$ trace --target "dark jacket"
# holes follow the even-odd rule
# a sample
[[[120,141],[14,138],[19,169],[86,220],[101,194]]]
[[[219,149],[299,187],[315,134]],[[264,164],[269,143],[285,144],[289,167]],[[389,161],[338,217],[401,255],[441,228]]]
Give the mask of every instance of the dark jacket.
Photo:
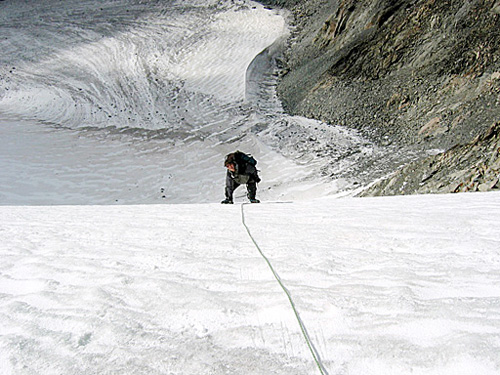
[[[233,172],[228,170],[228,176],[232,179],[238,184],[257,183],[261,181],[258,175],[258,172],[254,164],[250,162],[251,159],[255,160],[244,153],[237,151],[233,153],[226,156],[225,165],[229,164],[231,163],[235,165],[235,171]]]
[[[261,181],[258,175],[258,172],[255,165],[256,161],[252,158],[245,154],[238,151],[237,152],[227,155],[224,165],[233,164],[235,165],[235,171],[233,172],[227,169],[225,194],[227,200],[232,202],[233,198],[233,192],[238,186],[246,184],[249,198],[251,199],[255,199],[257,188],[257,183]]]

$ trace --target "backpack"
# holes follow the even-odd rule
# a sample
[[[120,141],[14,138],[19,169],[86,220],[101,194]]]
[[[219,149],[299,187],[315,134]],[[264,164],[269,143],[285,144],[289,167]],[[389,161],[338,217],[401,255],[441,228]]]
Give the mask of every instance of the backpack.
[[[224,164],[225,168],[228,164],[233,163],[242,164],[256,166],[257,162],[257,160],[252,156],[244,153],[240,151],[236,151],[236,152],[228,154],[225,159]]]
[[[248,154],[246,154],[240,151],[236,151],[235,154],[235,159],[237,160],[241,160],[243,163],[253,165],[251,166],[256,166],[257,162],[257,160],[252,156]]]

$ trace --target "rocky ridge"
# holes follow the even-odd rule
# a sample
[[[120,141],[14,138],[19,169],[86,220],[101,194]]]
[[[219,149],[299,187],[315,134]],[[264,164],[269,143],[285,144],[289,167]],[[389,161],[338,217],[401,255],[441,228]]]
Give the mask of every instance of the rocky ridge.
[[[362,196],[396,195],[407,194],[476,192],[500,189],[500,121],[491,127],[488,131],[469,144],[456,146],[443,153],[429,157],[417,162],[410,163],[383,180],[375,183],[369,188],[363,192]]]
[[[485,144],[493,140],[488,134],[495,133],[500,117],[500,0],[359,0],[320,1],[316,0],[263,0],[267,5],[283,7],[289,10],[293,29],[284,53],[277,92],[287,112],[353,128],[380,145],[408,147],[426,156],[435,149],[444,153],[419,160],[402,168],[389,182],[370,189],[368,194],[409,194],[426,192],[457,191],[481,189],[498,189],[498,183],[493,183],[498,175],[495,162],[486,162],[481,153],[490,147]],[[431,162],[433,166],[431,178],[421,178],[426,170]],[[482,184],[476,177],[479,167],[482,176],[490,176]],[[396,183],[395,179],[404,184],[404,189]],[[447,185],[446,179],[455,181]]]

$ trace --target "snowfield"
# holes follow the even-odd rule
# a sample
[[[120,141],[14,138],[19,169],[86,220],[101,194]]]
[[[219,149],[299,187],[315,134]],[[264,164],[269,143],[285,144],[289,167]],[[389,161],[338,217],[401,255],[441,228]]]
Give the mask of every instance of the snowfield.
[[[339,126],[329,126],[321,122],[284,114],[275,92],[276,73],[275,58],[288,31],[283,14],[266,9],[260,4],[242,0],[47,0],[42,3],[22,0],[0,2],[0,150],[0,205],[200,203],[217,202],[223,198],[223,156],[238,149],[250,153],[258,159],[264,179],[260,189],[266,199],[296,199],[296,194],[288,195],[292,188],[302,190],[305,184],[314,196],[349,190],[388,172],[402,161],[401,151],[375,146],[355,132]]]
[[[59,374],[265,375],[269,374],[392,375],[496,375],[500,373],[500,193],[356,199],[350,193],[411,157],[400,149],[376,146],[349,129],[285,114],[275,94],[276,60],[287,34],[286,15],[247,0],[17,0],[0,1],[0,357],[0,375]],[[255,155],[262,179],[257,193],[263,204],[248,205],[243,188],[237,190],[235,205],[222,205],[224,186],[223,156],[238,149]]]
[[[3,374],[320,374],[288,299],[242,224],[242,212],[251,234],[289,292],[327,374],[429,374],[442,375],[473,374],[494,375],[500,371],[500,215],[500,193],[473,194],[379,198],[324,198],[305,201],[226,206],[221,204],[105,206],[0,207],[0,256],[0,361]]]

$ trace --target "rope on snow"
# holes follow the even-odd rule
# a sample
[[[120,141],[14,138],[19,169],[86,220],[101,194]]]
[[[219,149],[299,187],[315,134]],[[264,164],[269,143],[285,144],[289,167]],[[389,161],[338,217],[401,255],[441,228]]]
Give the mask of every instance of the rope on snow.
[[[270,261],[265,255],[251,233],[251,232],[245,221],[244,206],[249,203],[243,203],[241,206],[242,223],[246,230],[250,238],[257,249],[261,255],[268,265],[270,269],[278,283],[285,293],[289,301],[297,320],[308,347],[319,370],[322,375],[328,375],[328,373],[323,365],[319,354],[314,346],[312,342],[305,326],[300,316],[290,293],[283,283],[280,277],[273,267]]]

